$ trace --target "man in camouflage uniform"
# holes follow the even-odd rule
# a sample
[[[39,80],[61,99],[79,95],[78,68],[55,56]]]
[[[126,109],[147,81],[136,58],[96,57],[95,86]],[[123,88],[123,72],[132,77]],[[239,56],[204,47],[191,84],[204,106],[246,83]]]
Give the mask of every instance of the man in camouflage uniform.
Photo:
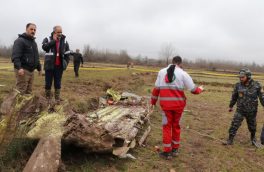
[[[256,131],[256,118],[258,107],[258,97],[263,107],[264,106],[264,102],[263,95],[261,91],[262,87],[260,83],[256,81],[254,81],[251,77],[251,73],[249,69],[245,68],[246,69],[241,69],[239,73],[240,82],[236,83],[231,99],[229,107],[229,112],[233,111],[233,107],[237,102],[237,108],[232,121],[231,126],[229,130],[229,137],[226,143],[226,145],[231,145],[233,144],[233,140],[239,127],[241,126],[242,121],[246,118],[249,132],[250,130],[251,136],[251,140],[252,144],[256,144],[256,139],[255,135]]]

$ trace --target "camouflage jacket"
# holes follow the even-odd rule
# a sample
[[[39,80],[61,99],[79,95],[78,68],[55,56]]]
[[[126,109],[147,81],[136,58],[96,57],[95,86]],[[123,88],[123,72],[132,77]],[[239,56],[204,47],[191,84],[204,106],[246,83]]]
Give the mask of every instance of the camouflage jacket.
[[[237,111],[240,112],[256,112],[258,109],[258,97],[263,107],[264,105],[264,99],[262,91],[261,93],[262,88],[261,84],[258,82],[251,79],[248,85],[243,84],[240,82],[235,84],[234,91],[233,91],[229,107],[232,108],[237,102]]]

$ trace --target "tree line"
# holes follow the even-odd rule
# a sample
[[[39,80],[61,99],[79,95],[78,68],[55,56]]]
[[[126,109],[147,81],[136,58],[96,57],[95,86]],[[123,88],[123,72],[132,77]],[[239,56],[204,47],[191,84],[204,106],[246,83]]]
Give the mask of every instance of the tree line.
[[[158,59],[150,58],[147,56],[142,56],[139,54],[138,56],[134,57],[128,54],[126,50],[115,51],[107,49],[99,49],[93,48],[88,44],[84,46],[82,54],[85,62],[111,63],[120,64],[125,64],[133,62],[135,66],[136,65],[143,65],[163,67],[169,63],[173,56],[177,55],[177,54],[172,44],[168,43],[163,45],[160,50]],[[222,60],[207,60],[203,58],[197,58],[194,60],[190,60],[187,58],[183,57],[184,61],[183,61],[185,68],[189,68],[204,69],[212,71],[236,71],[243,67],[247,67],[253,71],[258,72],[264,72],[264,64],[259,64],[255,62],[249,63],[244,63],[232,61]],[[12,53],[12,45],[8,46],[0,45],[0,57],[7,58],[11,59]],[[45,53],[40,49],[40,57],[43,58]]]

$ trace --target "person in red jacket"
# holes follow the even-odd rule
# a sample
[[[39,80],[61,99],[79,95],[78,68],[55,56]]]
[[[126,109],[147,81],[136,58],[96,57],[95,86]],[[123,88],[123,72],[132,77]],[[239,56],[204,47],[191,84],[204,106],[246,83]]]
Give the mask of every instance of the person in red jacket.
[[[200,94],[203,90],[203,86],[196,87],[191,77],[182,68],[182,58],[179,56],[177,56],[172,59],[172,63],[167,67],[160,70],[158,74],[154,89],[153,88],[151,100],[152,108],[156,105],[157,100],[159,99],[162,112],[163,137],[163,152],[160,153],[160,157],[167,159],[171,159],[173,155],[174,156],[178,155],[179,151],[180,141],[180,135],[181,129],[179,123],[184,109],[186,104],[186,97],[184,93],[184,89],[186,88],[192,92],[190,93],[196,94]]]

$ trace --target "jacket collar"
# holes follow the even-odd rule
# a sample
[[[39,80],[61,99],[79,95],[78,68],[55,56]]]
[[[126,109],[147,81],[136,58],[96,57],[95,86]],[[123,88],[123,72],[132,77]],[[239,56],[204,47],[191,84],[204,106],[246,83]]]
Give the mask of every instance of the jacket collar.
[[[252,79],[251,78],[248,82],[248,84],[245,84],[241,82],[242,85],[247,87],[251,85],[252,85],[252,84],[254,80]]]
[[[28,35],[25,33],[21,34],[19,34],[18,37],[20,37],[24,38],[28,40],[35,40],[37,38],[33,37],[32,37]]]
[[[175,64],[175,68],[181,68],[176,64]],[[166,67],[168,68],[172,65],[174,64],[170,64]]]

